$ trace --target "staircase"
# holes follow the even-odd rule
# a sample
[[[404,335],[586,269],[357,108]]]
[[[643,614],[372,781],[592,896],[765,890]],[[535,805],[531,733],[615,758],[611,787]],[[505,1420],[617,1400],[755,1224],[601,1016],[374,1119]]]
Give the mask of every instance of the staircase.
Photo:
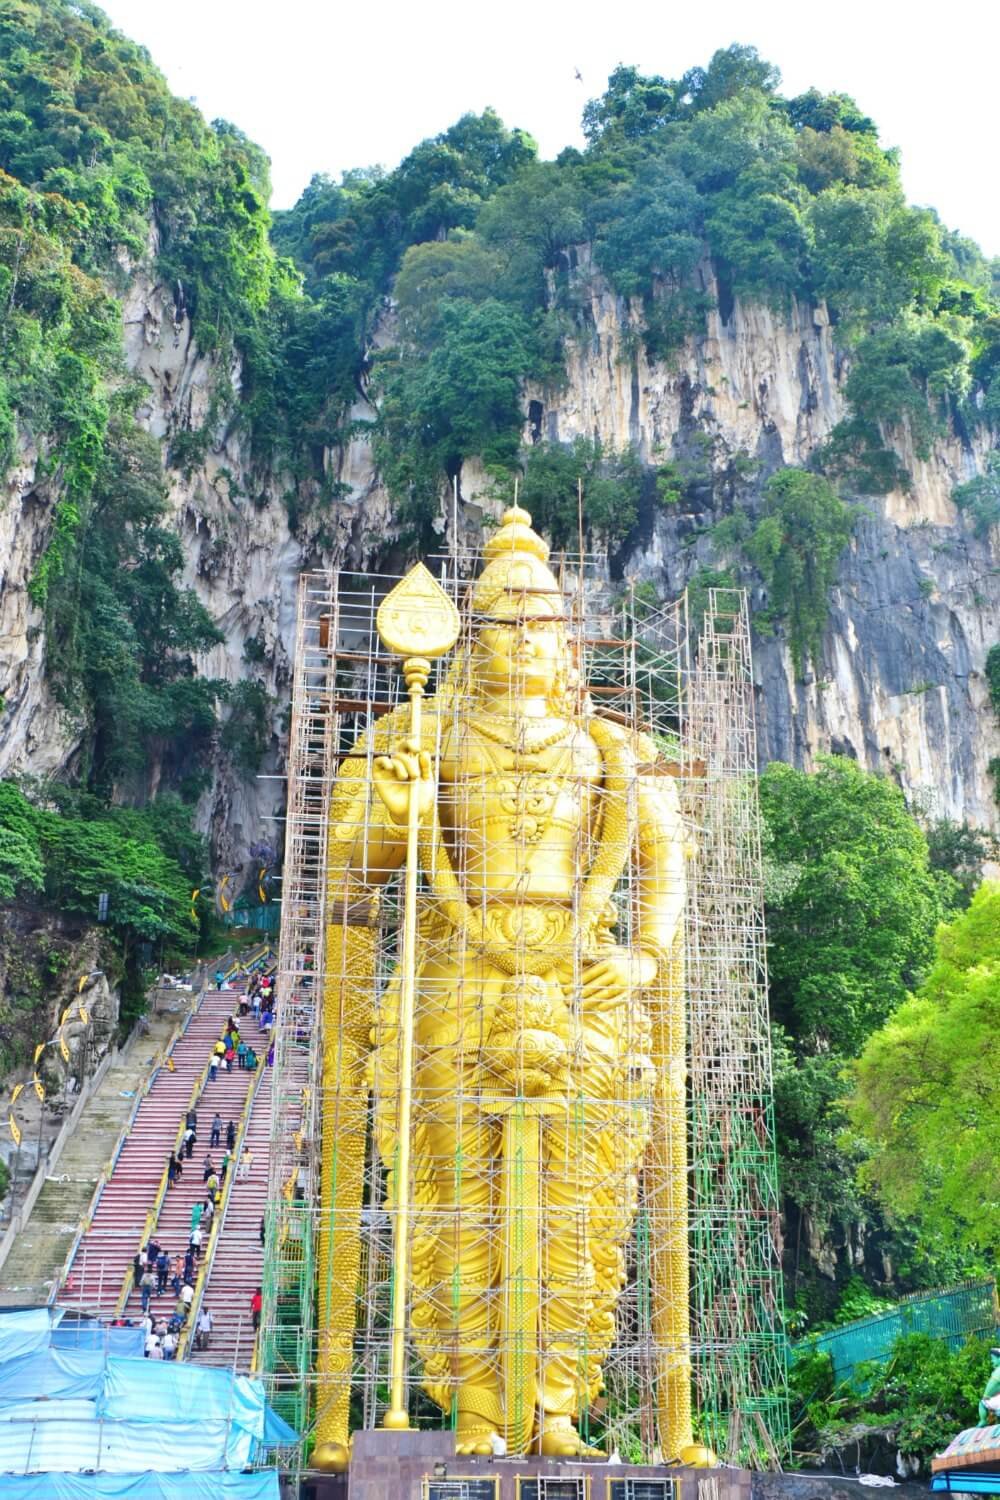
[[[55,1302],[109,1317],[117,1313],[124,1280],[146,1231],[147,1217],[155,1207],[167,1162],[214,1045],[240,998],[234,990],[204,991],[197,1009],[171,1054],[172,1068],[161,1065],[124,1141]],[[230,1117],[238,1122],[252,1075],[234,1065],[230,1074],[223,1067],[214,1083],[207,1083],[195,1105],[198,1115],[197,1139],[191,1161],[185,1161],[181,1180],[168,1189],[154,1229],[158,1241],[172,1254],[183,1252],[188,1245],[191,1210],[196,1199],[203,1198],[202,1161],[208,1149],[212,1116],[217,1109],[225,1127]],[[131,1289],[123,1313],[129,1317],[141,1316],[139,1293]],[[160,1302],[172,1310],[174,1299],[169,1289]],[[221,1157],[221,1149],[212,1153],[217,1166]]]
[[[188,1343],[188,1357],[195,1362],[229,1366],[243,1374],[251,1369],[255,1341],[250,1306],[251,1297],[263,1278],[263,1253],[260,1231],[266,1207],[268,1180],[268,1154],[272,1119],[273,1069],[265,1066],[254,1098],[242,1147],[252,1157],[247,1174],[241,1177],[239,1166],[229,1193],[201,1299],[201,1306],[212,1312],[213,1328],[209,1350],[196,1350]],[[256,1047],[260,1038],[261,1056],[266,1054],[267,1041],[248,1015],[243,1034]]]

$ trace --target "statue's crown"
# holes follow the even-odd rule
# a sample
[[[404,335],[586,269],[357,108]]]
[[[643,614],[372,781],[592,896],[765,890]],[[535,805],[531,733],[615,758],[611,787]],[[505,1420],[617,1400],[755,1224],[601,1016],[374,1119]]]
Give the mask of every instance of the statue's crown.
[[[544,563],[548,561],[550,550],[545,540],[532,529],[530,513],[518,506],[513,506],[504,511],[500,528],[486,542],[483,550],[485,558],[489,561],[511,553],[526,553],[534,556]]]
[[[549,546],[531,527],[531,514],[516,505],[504,511],[501,525],[484,545],[485,568],[472,589],[471,601],[473,613],[482,616],[518,619],[526,614],[550,618],[564,615],[562,592],[555,577],[547,565]]]

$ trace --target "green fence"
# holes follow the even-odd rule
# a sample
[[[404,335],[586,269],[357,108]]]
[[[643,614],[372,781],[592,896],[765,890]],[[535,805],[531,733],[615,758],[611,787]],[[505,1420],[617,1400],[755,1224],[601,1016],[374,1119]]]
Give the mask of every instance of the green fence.
[[[888,1359],[895,1341],[903,1334],[919,1332],[944,1341],[955,1350],[973,1336],[994,1340],[1000,1323],[995,1280],[987,1279],[966,1283],[953,1289],[919,1294],[905,1300],[887,1312],[856,1321],[798,1343],[793,1352],[819,1351],[831,1354],[835,1376],[838,1381],[850,1378],[858,1365],[866,1361]]]

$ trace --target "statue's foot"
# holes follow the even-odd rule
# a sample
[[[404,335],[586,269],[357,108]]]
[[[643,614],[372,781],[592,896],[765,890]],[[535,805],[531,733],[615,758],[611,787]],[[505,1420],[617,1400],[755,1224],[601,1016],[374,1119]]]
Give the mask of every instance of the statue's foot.
[[[498,1435],[498,1429],[475,1414],[463,1415],[460,1411],[458,1415],[455,1434],[456,1454],[460,1456],[491,1456],[494,1451],[494,1441]]]
[[[557,1416],[545,1418],[544,1428],[539,1443],[539,1451],[542,1456],[558,1458],[589,1458],[602,1459],[606,1457],[602,1450],[588,1446],[573,1426],[569,1418]]]

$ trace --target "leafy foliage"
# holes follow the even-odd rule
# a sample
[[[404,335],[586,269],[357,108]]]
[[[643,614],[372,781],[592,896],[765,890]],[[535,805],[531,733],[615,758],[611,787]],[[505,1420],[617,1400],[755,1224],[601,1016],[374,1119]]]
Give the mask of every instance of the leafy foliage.
[[[161,759],[170,751],[189,768],[207,747],[215,727],[215,705],[220,685],[195,675],[192,657],[222,639],[195,594],[176,585],[184,560],[178,536],[165,526],[166,497],[156,442],[126,421],[115,418],[96,468],[88,524],[76,551],[75,587],[65,586],[52,601],[50,666],[66,706],[84,713],[92,729],[92,781],[97,788],[108,791],[120,780],[140,776],[151,756]]]
[[[851,1108],[852,1122],[871,1147],[863,1176],[890,1213],[933,1225],[949,1240],[994,1252],[1000,1243],[1000,1186],[993,1143],[998,1097],[997,1021],[1000,1016],[1000,885],[983,884],[968,907],[938,934],[936,959],[925,981],[869,1039],[856,1068],[856,1089]]]
[[[540,442],[526,450],[518,493],[520,502],[529,509],[536,524],[546,530],[555,547],[579,550],[580,492],[582,487],[582,520],[585,538],[596,535],[608,544],[622,543],[636,522],[642,490],[642,467],[634,452],[606,453],[599,441],[578,438],[568,445]],[[507,474],[496,488],[505,503],[513,502],[513,481]]]
[[[987,862],[1000,860],[1000,837],[985,829],[944,819],[931,821],[926,830],[930,868],[944,872],[955,883],[954,904],[959,910],[967,907],[981,882],[983,865]],[[997,664],[1000,668],[1000,651],[997,651]]]
[[[0,876],[0,898],[11,901],[16,895],[41,894],[48,905],[95,920],[99,894],[109,894],[109,923],[122,939],[166,943],[173,951],[190,951],[199,932],[190,919],[190,880],[203,877],[206,853],[203,840],[178,832],[184,826],[177,802],[149,811],[105,808],[91,799],[72,799],[62,793],[72,811],[31,803],[13,782],[0,781],[0,845],[4,850]]]
[[[996,714],[1000,719],[1000,643],[991,647],[986,659],[985,668],[991,703]]]
[[[769,589],[771,610],[788,618],[791,653],[800,675],[808,659],[819,660],[823,630],[827,619],[829,592],[834,582],[839,558],[850,538],[852,527],[851,513],[826,479],[799,469],[787,468],[772,476],[765,487],[763,517],[746,543],[747,554],[760,570]]]
[[[234,765],[247,776],[255,775],[270,745],[271,737],[271,718],[276,703],[259,683],[248,679],[234,685],[227,693],[229,712],[221,734],[222,745],[230,754]]]
[[[812,1350],[805,1344],[791,1366],[790,1384],[796,1428],[795,1447],[798,1455],[814,1459],[817,1451],[842,1441],[866,1427],[891,1428],[896,1445],[903,1454],[917,1459],[925,1473],[933,1456],[941,1451],[956,1432],[975,1423],[979,1398],[991,1370],[987,1343],[973,1339],[957,1350],[926,1334],[912,1333],[899,1337],[886,1364],[871,1363],[859,1367],[852,1380],[836,1385],[829,1355]]]
[[[383,402],[374,450],[388,484],[399,503],[399,517],[413,539],[427,545],[438,509],[442,475],[454,475],[465,458],[480,453],[489,464],[511,464],[517,458],[520,386],[530,364],[531,331],[523,315],[493,298],[479,304],[454,302],[441,314],[445,324],[441,339],[427,360],[417,363],[398,354],[386,360],[382,372]]]
[[[952,498],[959,509],[968,515],[976,535],[985,538],[992,528],[1000,522],[1000,453],[992,452],[988,455],[983,473],[953,489]]]
[[[893,782],[865,772],[848,759],[827,756],[811,775],[774,762],[760,778],[768,870],[767,924],[771,1014],[773,1022],[776,1121],[782,1191],[796,1218],[805,1214],[817,1234],[872,1221],[873,1214],[855,1178],[865,1152],[862,1144],[847,1134],[842,1102],[849,1091],[848,1064],[916,981],[932,954],[933,935],[952,883],[929,870],[927,841]]]
[[[769,943],[772,1013],[803,1042],[851,1055],[904,998],[932,956],[933,933],[942,911],[941,883],[930,870],[926,837],[906,808],[901,790],[889,779],[864,772],[852,759],[823,756],[818,771],[809,775],[777,762],[767,767],[759,783],[772,860],[795,869],[799,879],[769,916]]]

